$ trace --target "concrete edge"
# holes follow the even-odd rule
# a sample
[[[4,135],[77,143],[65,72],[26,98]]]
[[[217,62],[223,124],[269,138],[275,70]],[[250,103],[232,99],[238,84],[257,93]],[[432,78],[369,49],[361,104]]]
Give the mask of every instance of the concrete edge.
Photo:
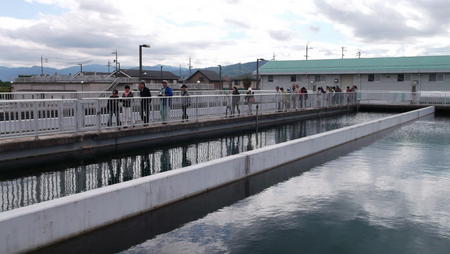
[[[347,127],[255,150],[184,168],[145,177],[45,202],[0,213],[0,253],[20,253],[42,247],[92,230],[159,207],[163,206],[241,179],[306,156],[379,132],[433,113],[434,106]]]

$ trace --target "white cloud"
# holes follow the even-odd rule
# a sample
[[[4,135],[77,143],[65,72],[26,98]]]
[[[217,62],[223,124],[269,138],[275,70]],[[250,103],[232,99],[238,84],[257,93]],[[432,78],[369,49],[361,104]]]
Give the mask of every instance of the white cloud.
[[[311,53],[311,58],[327,58],[340,57],[339,49],[342,45],[348,47],[348,57],[353,56],[357,49],[362,49],[363,56],[396,55],[414,55],[435,52],[444,52],[450,42],[446,37],[445,23],[439,25],[439,20],[447,22],[445,2],[438,0],[431,4],[424,0],[391,2],[393,1],[338,1],[312,0],[299,2],[291,0],[269,1],[245,0],[221,0],[211,1],[203,0],[183,1],[167,0],[163,1],[115,0],[26,0],[29,2],[59,6],[65,11],[59,15],[39,15],[35,20],[26,20],[0,16],[0,51],[7,49],[22,53],[20,55],[8,54],[0,56],[0,65],[32,65],[34,60],[44,55],[50,58],[90,58],[93,62],[104,63],[111,58],[111,51],[117,48],[122,65],[137,65],[137,46],[142,43],[150,43],[153,48],[144,50],[144,64],[187,65],[187,60],[191,55],[195,67],[251,61],[259,57],[270,58],[275,51],[278,59],[301,59],[304,55],[304,45],[311,39],[309,34],[314,34],[320,38],[311,42],[315,48]],[[329,32],[323,25],[335,28],[335,32]],[[55,67],[62,67],[59,61]],[[395,16],[384,18],[388,14]]]

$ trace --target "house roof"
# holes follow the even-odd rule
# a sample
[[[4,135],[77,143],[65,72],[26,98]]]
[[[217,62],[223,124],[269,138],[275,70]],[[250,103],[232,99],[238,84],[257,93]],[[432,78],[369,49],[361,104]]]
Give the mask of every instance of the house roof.
[[[270,61],[260,67],[259,71],[262,75],[299,74],[340,74],[385,73],[415,73],[438,72],[450,72],[450,56],[428,56],[406,57],[363,58],[357,59],[335,59],[313,60],[276,61]]]
[[[199,72],[203,74],[210,82],[220,81],[220,76],[217,72],[209,70],[198,70],[192,74],[188,79],[188,80],[192,78],[195,74]],[[222,79],[223,80],[224,80],[223,76]]]
[[[165,79],[170,80],[178,80],[180,77],[168,71],[162,71],[162,79],[161,76],[161,71],[153,70],[142,70],[142,78],[146,79],[163,80]],[[139,70],[131,69],[121,69],[121,72],[131,77],[138,77],[140,76],[139,72],[141,72]]]

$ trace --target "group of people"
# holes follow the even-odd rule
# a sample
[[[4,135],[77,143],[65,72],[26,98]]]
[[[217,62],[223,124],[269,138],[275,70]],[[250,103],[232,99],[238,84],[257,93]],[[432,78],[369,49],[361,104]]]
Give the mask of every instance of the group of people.
[[[112,91],[112,94],[108,100],[107,107],[109,117],[107,125],[112,126],[114,117],[115,118],[117,126],[125,126],[123,127],[134,126],[135,122],[136,122],[133,116],[133,111],[132,106],[134,105],[133,100],[134,95],[130,88],[130,86],[126,85],[121,97],[116,89]],[[141,81],[138,86],[139,90],[140,104],[140,117],[145,126],[150,122],[152,109],[152,95],[150,89],[146,87],[145,82]],[[158,95],[162,97],[159,101],[159,108],[161,120],[163,124],[167,123],[172,105],[173,90],[168,85],[168,81],[164,80],[161,83],[162,86]],[[182,95],[181,105],[183,114],[182,117],[183,121],[187,121],[188,119],[187,109],[190,105],[189,93],[185,84],[181,88],[181,97]],[[121,110],[123,114],[122,121],[121,121],[120,116]]]
[[[240,93],[238,88],[234,86],[232,89],[231,96],[231,103],[227,103],[225,115],[228,116],[228,112],[230,112],[230,117],[234,117],[236,115],[236,111],[238,116],[241,114],[240,108],[239,107],[241,99],[241,93]],[[253,103],[254,105],[256,101],[255,98],[254,93],[252,90],[252,88],[248,88],[247,92],[245,93],[244,102],[248,107],[248,115],[252,115],[253,113]]]
[[[313,106],[320,106],[321,100],[325,103],[336,103],[341,98],[337,94],[343,92],[339,86],[328,87],[317,87],[317,94],[327,94],[325,100],[315,96],[313,100],[308,99],[308,88],[302,87],[295,83],[292,87],[286,89],[278,86],[275,89],[275,98],[278,112],[280,112],[307,107],[308,105]],[[144,125],[148,125],[150,121],[154,117],[153,112],[159,109],[160,119],[163,124],[167,123],[171,111],[173,91],[168,85],[168,81],[164,80],[161,83],[161,88],[158,96],[162,97],[156,105],[152,103],[152,95],[150,89],[146,87],[145,82],[140,82],[138,88],[139,88],[140,106],[139,115],[141,120]],[[107,108],[109,115],[108,126],[112,126],[115,118],[116,125],[125,127],[134,126],[137,122],[133,114],[133,105],[137,106],[133,99],[134,95],[128,84],[120,97],[118,90],[113,90],[112,94],[108,100]],[[241,103],[241,96],[243,97],[244,103],[248,108],[247,112],[249,116],[253,114],[253,105],[256,104],[255,95],[252,88],[248,88],[242,95],[237,87],[233,87],[226,103],[225,116],[233,117],[242,113],[239,107]],[[181,121],[189,121],[188,109],[191,105],[191,100],[187,85],[183,84],[181,87],[181,98],[176,104],[180,106],[182,113]],[[358,87],[354,86],[352,87],[347,87],[345,92],[350,93],[355,93]],[[347,96],[349,100],[353,99]]]

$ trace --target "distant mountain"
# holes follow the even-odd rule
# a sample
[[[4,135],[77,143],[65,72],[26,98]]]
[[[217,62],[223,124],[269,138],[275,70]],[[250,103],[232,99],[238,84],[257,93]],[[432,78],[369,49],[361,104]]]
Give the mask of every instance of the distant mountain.
[[[13,81],[19,75],[37,75],[41,74],[41,69],[39,66],[25,67],[18,67],[12,68],[0,66],[0,80],[7,81]],[[248,63],[241,63],[224,66],[222,68],[222,73],[223,77],[233,77],[247,75],[253,73],[256,69],[256,62],[250,62]],[[74,74],[80,71],[80,66],[74,66],[60,69],[44,67],[44,73],[50,75],[58,74],[63,75]],[[189,69],[181,67],[163,65],[163,71],[169,71],[183,78],[187,78],[190,76]],[[92,64],[92,65],[83,65],[83,71],[98,72],[107,72],[108,70],[106,66],[102,65]],[[160,70],[161,65],[157,65],[153,66],[145,66],[142,68],[149,70]],[[219,73],[219,67],[209,67],[207,68],[200,68],[211,70]],[[123,67],[121,68],[138,69],[138,67]],[[192,75],[198,69],[192,69],[191,71]],[[261,62],[261,66],[266,62]],[[111,72],[114,67],[111,67]]]

